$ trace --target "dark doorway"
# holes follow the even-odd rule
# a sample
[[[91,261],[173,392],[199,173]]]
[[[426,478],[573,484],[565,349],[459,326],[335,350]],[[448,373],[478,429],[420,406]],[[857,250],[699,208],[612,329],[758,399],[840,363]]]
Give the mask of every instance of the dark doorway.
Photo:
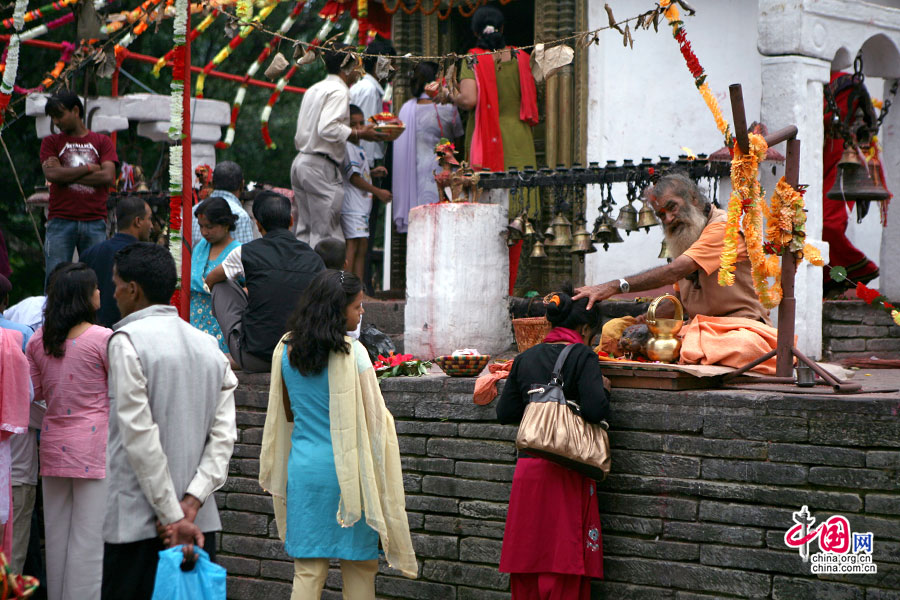
[[[489,2],[490,6],[495,6],[503,12],[505,21],[504,30],[504,35],[508,44],[514,46],[531,46],[534,42],[534,0],[514,0],[505,5],[496,1]],[[475,45],[476,39],[471,30],[471,17],[467,18],[462,16],[458,10],[453,10],[450,19],[450,25],[453,37],[452,49],[460,54],[464,54]]]

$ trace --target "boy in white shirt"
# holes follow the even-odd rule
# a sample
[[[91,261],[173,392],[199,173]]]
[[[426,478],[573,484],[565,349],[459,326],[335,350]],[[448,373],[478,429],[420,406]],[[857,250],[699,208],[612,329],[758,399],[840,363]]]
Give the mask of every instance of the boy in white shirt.
[[[349,270],[362,280],[364,276],[364,266],[369,234],[369,215],[371,211],[373,195],[386,204],[392,200],[391,191],[378,188],[372,185],[372,177],[387,177],[387,169],[381,165],[370,171],[366,153],[361,146],[348,140],[346,144],[346,153],[342,168],[344,179],[344,200],[342,208],[341,221],[342,230],[346,241],[347,263]],[[350,119],[352,128],[362,127],[366,122],[360,107],[350,104]]]

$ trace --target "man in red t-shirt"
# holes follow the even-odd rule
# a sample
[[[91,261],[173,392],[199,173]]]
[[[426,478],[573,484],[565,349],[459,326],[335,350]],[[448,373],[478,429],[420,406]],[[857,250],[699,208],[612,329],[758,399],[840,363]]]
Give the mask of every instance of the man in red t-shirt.
[[[45,286],[50,274],[59,263],[71,260],[76,247],[80,254],[92,246],[106,240],[106,225],[108,188],[115,182],[117,154],[109,137],[88,130],[83,121],[84,107],[77,94],[69,91],[62,91],[48,98],[44,112],[61,132],[42,139],[40,159],[44,176],[50,183],[49,211],[45,240]]]

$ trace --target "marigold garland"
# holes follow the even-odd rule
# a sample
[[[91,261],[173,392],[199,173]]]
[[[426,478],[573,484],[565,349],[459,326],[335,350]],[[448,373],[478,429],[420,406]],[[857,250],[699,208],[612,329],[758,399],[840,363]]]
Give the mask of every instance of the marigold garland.
[[[29,11],[23,15],[23,22],[28,23],[44,17],[55,12],[58,12],[71,5],[77,3],[78,0],[60,0],[49,4],[45,5],[33,10]],[[7,29],[13,28],[14,22],[14,17],[2,20],[2,26]]]
[[[261,129],[261,133],[266,149],[271,150],[276,149],[276,145],[272,139],[268,127],[271,114],[273,109],[289,80],[297,72],[297,63],[295,61],[285,74],[279,79],[266,105],[262,110],[260,115]],[[334,22],[328,19],[326,19],[314,38],[310,43],[307,52],[312,51],[310,48],[318,45],[321,41],[326,39],[334,26]]]
[[[4,122],[6,110],[9,104],[15,85],[19,63],[20,39],[20,33],[24,25],[24,17],[27,7],[27,0],[16,0],[13,17],[15,33],[10,36],[9,44],[7,50],[6,66],[0,84],[0,126]]]
[[[748,217],[745,213],[755,207],[759,209],[761,188],[758,177],[758,165],[765,155],[768,146],[762,136],[750,132],[749,137],[750,151],[745,155],[735,143],[731,171],[732,190],[728,205],[726,229],[723,252],[721,256],[718,280],[719,285],[726,286],[733,285],[741,216],[744,215],[744,226],[745,238],[754,236],[754,227],[752,215]],[[749,254],[751,240],[746,239]],[[758,269],[762,261],[757,255]],[[751,254],[751,260],[755,257]],[[761,247],[761,237],[759,241]]]
[[[191,30],[189,38],[192,43],[195,40],[204,32],[205,32],[220,14],[218,10],[213,10],[210,14],[205,17],[195,28]],[[164,56],[158,59],[151,71],[152,75],[158,78],[163,67],[174,59],[176,49],[174,48],[167,52]]]
[[[177,287],[181,286],[182,224],[183,202],[182,198],[183,178],[183,164],[184,148],[181,144],[184,129],[183,114],[183,98],[186,74],[189,67],[186,63],[186,45],[188,30],[188,0],[175,0],[175,10],[173,28],[174,51],[172,80],[170,84],[170,108],[171,112],[169,138],[176,143],[169,148],[169,176],[170,218],[168,232],[169,250],[178,268]],[[173,302],[178,302],[178,298],[173,295]]]
[[[270,0],[267,4],[249,24],[243,27],[235,37],[231,39],[227,45],[220,50],[198,75],[195,87],[195,96],[202,99],[206,77],[213,68],[219,65],[227,59],[237,47],[241,45],[251,33],[255,30],[257,25],[261,24],[274,11],[277,6],[278,0]]]
[[[292,10],[282,23],[280,27],[247,70],[244,77],[244,81],[237,91],[233,100],[230,121],[224,140],[216,143],[216,147],[222,149],[230,147],[233,143],[236,131],[236,122],[249,85],[247,81],[255,75],[280,41],[282,36],[287,33],[299,17],[306,3],[306,0],[298,0]]]
[[[725,138],[726,146],[732,146],[732,136],[729,125],[723,115],[718,102],[706,82],[707,76],[688,40],[677,6],[670,0],[659,0],[659,6],[665,9],[665,16],[673,32],[673,36],[678,43],[686,64],[703,99],[713,116],[717,127]]]

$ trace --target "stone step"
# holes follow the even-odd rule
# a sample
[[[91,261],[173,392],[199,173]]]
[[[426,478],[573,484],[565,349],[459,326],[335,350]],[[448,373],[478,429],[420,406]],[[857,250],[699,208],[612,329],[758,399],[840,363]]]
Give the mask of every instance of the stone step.
[[[385,300],[367,299],[363,304],[365,312],[363,319],[363,324],[371,324],[381,331],[393,337],[396,335],[402,336],[404,332],[404,326],[405,310],[406,304],[405,300]]]

